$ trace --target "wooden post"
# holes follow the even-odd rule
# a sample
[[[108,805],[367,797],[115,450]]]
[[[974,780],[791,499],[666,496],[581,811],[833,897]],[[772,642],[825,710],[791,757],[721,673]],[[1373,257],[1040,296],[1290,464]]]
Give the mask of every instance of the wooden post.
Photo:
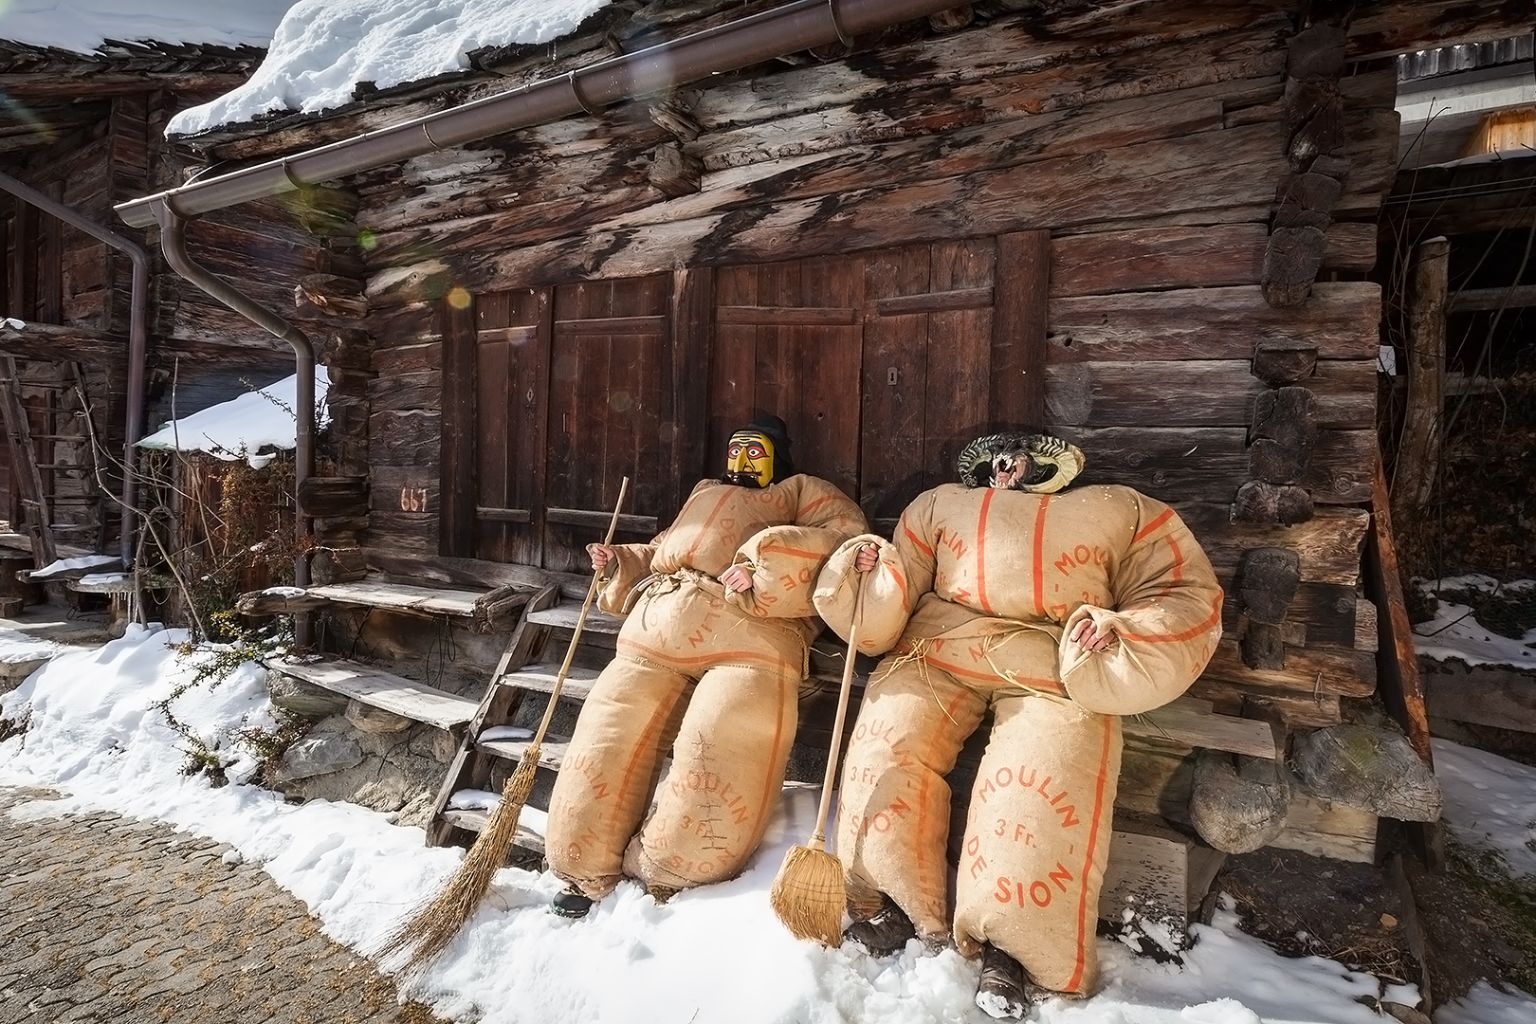
[[[1446,311],[1449,241],[1442,237],[1422,242],[1417,249],[1409,282],[1407,343],[1408,391],[1403,431],[1395,463],[1391,495],[1399,512],[1427,505],[1437,476],[1444,405],[1444,381],[1446,350]]]
[[[1403,727],[1415,751],[1428,763],[1432,763],[1429,728],[1423,685],[1419,671],[1410,618],[1407,611],[1393,535],[1385,475],[1378,458],[1374,479],[1372,528],[1369,533],[1366,554],[1367,576],[1367,596],[1388,613],[1379,617],[1378,673],[1379,691],[1385,705]]]
[[[440,554],[463,557],[474,556],[476,489],[477,382],[476,377],[476,309],[473,301],[459,305],[444,299],[441,305],[442,327],[442,403],[440,453],[441,503]]]

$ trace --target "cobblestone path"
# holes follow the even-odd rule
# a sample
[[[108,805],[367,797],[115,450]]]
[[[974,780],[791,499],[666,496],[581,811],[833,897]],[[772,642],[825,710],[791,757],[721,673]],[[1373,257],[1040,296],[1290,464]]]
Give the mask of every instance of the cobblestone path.
[[[223,863],[226,845],[102,812],[54,820],[17,822],[7,812],[16,804],[53,795],[42,790],[0,789],[0,1024],[49,1024],[80,1021],[107,1024],[439,1024],[421,1004],[397,1005],[394,986],[361,958],[323,936],[303,905],[254,866]]]

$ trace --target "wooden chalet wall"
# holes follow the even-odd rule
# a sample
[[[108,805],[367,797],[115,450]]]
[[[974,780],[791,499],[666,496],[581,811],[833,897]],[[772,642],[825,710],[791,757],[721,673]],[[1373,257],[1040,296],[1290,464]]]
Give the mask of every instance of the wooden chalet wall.
[[[1264,296],[1265,260],[1292,133],[1285,102],[1288,49],[1296,30],[1290,5],[1253,0],[1211,1],[1036,21],[1013,17],[860,53],[844,61],[760,69],[652,104],[528,130],[487,145],[431,155],[353,181],[365,243],[368,416],[352,418],[371,478],[365,554],[513,560],[559,570],[577,567],[623,472],[639,479],[627,536],[639,538],[666,520],[694,481],[715,470],[724,433],[759,408],[789,420],[800,467],[837,481],[885,526],[918,491],[948,476],[956,449],[985,428],[1043,421],[1089,453],[1089,479],[1125,482],[1171,502],[1190,520],[1231,587],[1244,551],[1268,545],[1298,552],[1302,578],[1285,623],[1283,667],[1250,669],[1238,648],[1243,602],[1229,600],[1229,637],[1198,693],[1228,708],[1282,713],[1295,725],[1338,721],[1340,699],[1374,691],[1374,608],[1358,599],[1359,559],[1375,457],[1375,363],[1381,292],[1365,279],[1376,258],[1375,217],[1393,174],[1397,130],[1391,62],[1351,64],[1342,76],[1344,183],[1327,214],[1321,275],[1304,305],[1277,309]],[[1231,521],[1236,493],[1260,472],[1250,445],[1257,397],[1273,389],[1251,371],[1259,346],[1316,348],[1310,460],[1298,482],[1316,506],[1312,520],[1290,527]]]
[[[624,472],[638,480],[624,535],[640,539],[668,519],[696,479],[717,471],[724,432],[760,408],[789,420],[800,467],[839,482],[885,527],[914,494],[949,475],[955,450],[985,428],[1043,423],[1086,449],[1090,480],[1126,482],[1176,505],[1195,529],[1229,586],[1228,637],[1195,694],[1221,709],[1307,727],[1339,722],[1344,699],[1374,692],[1375,609],[1360,597],[1360,554],[1375,467],[1376,221],[1397,157],[1393,53],[1483,30],[1466,0],[1358,4],[1346,33],[1326,20],[1334,5],[1309,4],[1319,23],[1303,32],[1297,3],[1265,0],[1141,4],[1012,4],[971,4],[843,53],[801,54],[661,98],[412,160],[344,182],[328,251],[355,233],[358,260],[307,264],[300,311],[328,316],[333,500],[319,512],[320,572],[486,584],[505,560],[557,570],[580,567]],[[492,84],[431,83],[388,97],[372,95],[337,115],[219,133],[199,141],[217,159],[255,161],[323,143],[573,68],[650,38],[630,4],[579,37],[481,62],[506,77]],[[451,689],[478,693],[500,649],[491,637],[382,610],[331,613],[331,645]],[[1183,819],[1190,794],[1191,748],[1142,740],[1128,749],[1119,806]],[[1376,818],[1296,797],[1290,816],[1305,850],[1369,857]],[[1294,553],[1300,571],[1295,596],[1256,626],[1238,573],[1247,556],[1264,547]],[[692,2],[643,8],[667,36],[749,14],[774,2]],[[1240,639],[1267,631],[1273,647],[1245,653]]]

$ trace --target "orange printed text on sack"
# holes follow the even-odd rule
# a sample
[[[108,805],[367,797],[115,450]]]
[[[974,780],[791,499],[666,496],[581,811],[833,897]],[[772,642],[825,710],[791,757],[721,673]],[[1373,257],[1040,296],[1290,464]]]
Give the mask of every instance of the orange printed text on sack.
[[[736,824],[745,826],[750,818],[750,812],[745,799],[729,782],[724,780],[715,772],[699,770],[689,770],[679,779],[673,779],[670,783],[670,789],[678,796],[702,793],[710,794],[723,804]]]
[[[1069,551],[1063,551],[1054,562],[1054,567],[1064,575],[1068,575],[1078,568],[1086,566],[1102,567],[1108,563],[1109,553],[1107,549],[1094,545],[1078,544]]]
[[[912,812],[912,806],[899,796],[891,805],[871,815],[851,814],[850,821],[857,835],[863,836],[872,833],[888,833],[896,823]]]
[[[1081,823],[1066,789],[1054,783],[1050,775],[1039,776],[1035,768],[1001,766],[982,781],[978,794],[983,803],[1003,790],[1018,788],[1034,792],[1047,802],[1060,818],[1061,828],[1073,828]]]
[[[567,771],[574,771],[586,779],[590,789],[590,798],[600,800],[606,798],[611,790],[602,769],[603,760],[590,754],[579,754],[564,762],[563,769]]]
[[[717,627],[721,617],[716,611],[710,610],[703,618],[695,629],[687,637],[690,647],[697,648],[717,635]]]
[[[1072,872],[1065,864],[1058,862],[1055,868],[1048,873],[1045,879],[1036,879],[1031,881],[1015,880],[1005,875],[1000,875],[995,878],[994,899],[1001,904],[1015,904],[1021,907],[1032,906],[1042,909],[1049,907],[1057,895],[1067,893],[1073,878]]]

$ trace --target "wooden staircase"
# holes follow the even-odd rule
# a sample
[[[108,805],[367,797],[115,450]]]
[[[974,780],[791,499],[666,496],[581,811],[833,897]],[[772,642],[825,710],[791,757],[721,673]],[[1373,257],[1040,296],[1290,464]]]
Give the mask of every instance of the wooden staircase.
[[[6,356],[0,367],[0,412],[10,449],[13,478],[24,511],[23,522],[16,525],[30,539],[35,567],[40,569],[62,556],[100,550],[106,543],[106,525],[92,437],[94,425],[82,367],[77,363],[68,364],[68,381],[49,381],[21,378],[15,357]],[[55,426],[48,431],[33,431],[30,411],[22,397],[22,389],[42,389],[60,392],[45,411]],[[60,461],[60,447],[74,449],[75,461]],[[40,459],[38,445],[49,445],[50,455]]]

